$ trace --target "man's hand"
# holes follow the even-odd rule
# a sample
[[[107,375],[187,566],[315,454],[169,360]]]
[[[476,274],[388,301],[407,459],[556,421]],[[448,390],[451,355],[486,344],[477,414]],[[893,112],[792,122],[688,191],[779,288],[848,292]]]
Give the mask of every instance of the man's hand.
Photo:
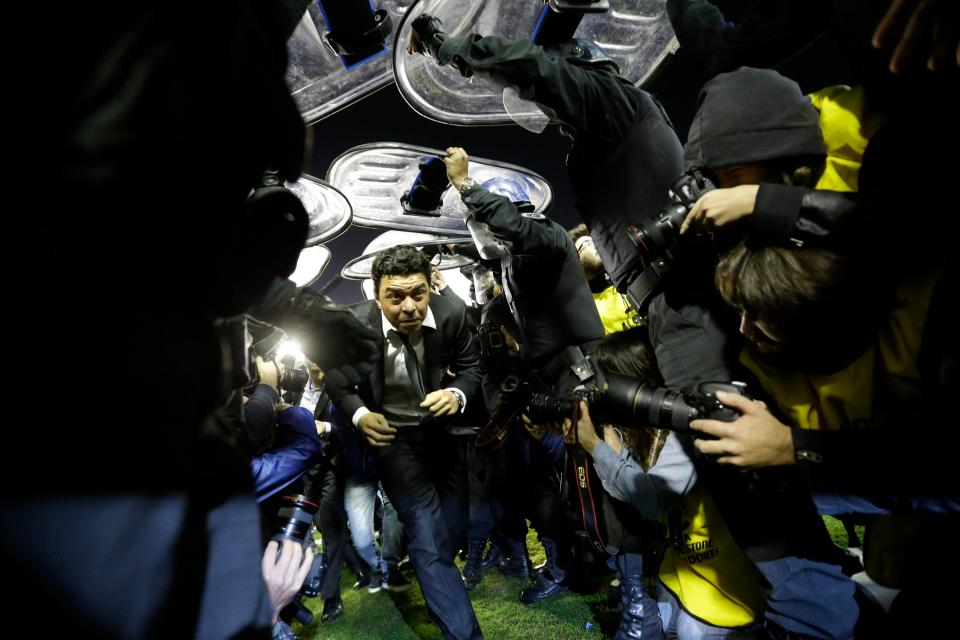
[[[280,611],[289,603],[299,591],[311,567],[313,559],[312,549],[303,550],[302,546],[299,542],[291,540],[284,540],[280,546],[275,540],[268,543],[262,559],[262,572],[273,607],[273,624],[277,621]]]
[[[595,427],[589,414],[588,406],[586,402],[581,400],[579,406],[579,415],[575,429],[569,418],[564,420],[562,426],[562,430],[565,442],[570,444],[579,443],[584,450],[591,454],[600,440],[596,433]]]
[[[446,167],[448,178],[455,188],[459,190],[462,182],[468,176],[469,157],[464,149],[459,147],[450,147],[446,149],[448,156],[442,159]]]
[[[952,63],[960,66],[960,5],[954,0],[892,0],[885,14],[876,27],[872,40],[873,46],[878,49],[893,49],[888,68],[894,74],[919,69],[923,63],[930,72],[946,68]]]
[[[307,358],[325,370],[331,370],[348,362],[358,367],[363,363],[376,361],[382,335],[357,318],[350,309],[336,305],[331,300],[308,289],[300,288],[297,293],[282,323],[282,328],[288,332],[296,335]]]
[[[712,232],[737,221],[753,213],[759,186],[755,185],[741,185],[736,187],[716,189],[708,192],[699,199],[686,217],[681,227],[680,234],[685,234],[691,229],[702,229],[708,232]]]
[[[521,420],[525,429],[531,437],[538,441],[542,439],[547,430],[547,428],[543,425],[534,424],[526,414],[521,414]]]
[[[428,409],[432,415],[438,417],[456,414],[460,409],[459,399],[455,393],[446,389],[442,389],[431,392],[425,396],[425,400],[420,403],[420,407]]]
[[[396,428],[390,426],[386,418],[382,414],[373,412],[368,412],[359,419],[358,424],[370,445],[377,447],[387,447],[395,438]]]
[[[741,413],[741,417],[732,423],[713,420],[695,420],[690,423],[691,429],[716,437],[716,440],[698,439],[693,442],[698,450],[707,455],[716,456],[717,463],[734,465],[746,469],[791,464],[795,463],[795,455],[790,428],[778,421],[769,411],[763,402],[749,399],[741,395],[717,391],[717,400]]]
[[[442,291],[447,285],[445,278],[440,270],[435,266],[431,270],[431,283],[434,288],[438,291]]]

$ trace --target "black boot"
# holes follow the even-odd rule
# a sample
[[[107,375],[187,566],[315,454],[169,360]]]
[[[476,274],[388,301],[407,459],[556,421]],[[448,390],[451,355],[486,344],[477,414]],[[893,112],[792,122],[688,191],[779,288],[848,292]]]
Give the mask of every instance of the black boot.
[[[480,564],[481,571],[486,571],[498,566],[503,557],[500,547],[494,542],[492,540]]]
[[[541,571],[533,573],[533,584],[523,589],[519,594],[519,598],[522,603],[527,605],[545,601],[570,592],[569,588],[564,584],[566,573],[557,562],[559,548],[557,543],[549,538],[541,537],[540,541],[543,545],[546,557],[546,561]]]
[[[613,640],[658,640],[664,637],[659,611],[655,601],[646,591],[643,579],[642,558],[639,554],[622,554],[615,557],[620,581],[620,601],[618,606],[621,616],[619,628]]]
[[[341,598],[339,596],[325,601],[321,617],[321,623],[326,624],[332,622],[342,616],[344,612],[343,606]]]
[[[518,541],[510,538],[504,537],[505,549],[505,555],[498,565],[498,569],[503,575],[520,579],[527,579],[530,575],[530,560],[525,541]]]
[[[463,572],[463,579],[467,590],[469,591],[476,587],[482,580],[482,569],[483,553],[486,541],[482,539],[480,540],[470,540],[467,557]]]

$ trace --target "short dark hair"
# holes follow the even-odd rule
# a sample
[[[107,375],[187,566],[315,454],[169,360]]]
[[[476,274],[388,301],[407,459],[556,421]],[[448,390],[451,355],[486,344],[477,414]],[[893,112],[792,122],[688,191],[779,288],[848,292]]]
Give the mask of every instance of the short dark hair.
[[[418,273],[423,274],[428,284],[431,280],[432,267],[429,258],[418,249],[408,245],[397,245],[380,251],[375,258],[371,271],[374,287],[374,297],[378,298],[381,278],[385,275],[410,275]]]
[[[839,355],[843,351],[856,351],[874,338],[881,322],[891,311],[893,289],[882,273],[861,256],[846,255],[826,249],[809,247],[755,246],[746,238],[721,257],[715,272],[716,285],[725,301],[754,319],[765,322],[790,350],[806,354],[807,365],[818,366],[813,360],[824,357],[824,352],[831,349]]]
[[[590,235],[589,230],[585,224],[581,223],[568,231],[569,236],[575,243],[579,238]]]

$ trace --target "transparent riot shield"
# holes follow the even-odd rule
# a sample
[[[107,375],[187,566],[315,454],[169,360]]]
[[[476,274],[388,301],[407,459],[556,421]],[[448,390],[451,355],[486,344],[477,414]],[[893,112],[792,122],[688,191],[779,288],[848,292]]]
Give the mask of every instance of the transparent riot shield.
[[[289,277],[298,287],[303,287],[308,286],[317,280],[331,261],[332,255],[331,251],[327,247],[320,245],[304,248],[300,253],[295,270]]]
[[[521,99],[516,89],[503,88],[477,75],[466,79],[454,68],[441,66],[427,56],[406,54],[413,19],[422,13],[428,13],[442,19],[445,32],[451,35],[481,34],[494,35],[507,39],[531,39],[537,28],[544,5],[530,0],[418,0],[406,14],[397,29],[393,53],[395,78],[402,95],[414,110],[427,118],[454,125],[500,125],[515,122],[533,131],[542,131],[546,124],[544,111],[532,102]],[[596,41],[618,65],[623,76],[638,86],[643,86],[653,77],[678,45],[665,8],[666,0],[609,0],[609,11],[585,14],[573,36]]]
[[[393,81],[390,51],[386,50],[381,54],[348,65],[326,41],[327,26],[321,11],[316,2],[312,2],[288,42],[288,65],[286,79],[289,88],[305,121],[311,124],[380,89]],[[376,6],[389,14],[395,30],[406,10],[413,4],[413,0],[376,0]],[[392,35],[386,42],[393,43]]]
[[[342,154],[331,163],[326,175],[327,181],[341,191],[349,200],[353,209],[353,221],[357,226],[407,231],[448,236],[467,236],[470,232],[465,221],[468,211],[453,187],[443,193],[441,207],[432,215],[420,215],[405,213],[400,200],[411,188],[420,171],[420,164],[427,158],[447,155],[446,151],[396,143],[373,143],[355,147]],[[536,213],[546,213],[553,204],[553,189],[542,176],[518,166],[482,158],[471,157],[469,175],[480,183],[505,181],[518,186],[518,190],[524,193]]]
[[[455,249],[451,245],[470,243],[468,239],[457,237],[444,238],[429,234],[393,230],[383,233],[370,242],[362,254],[346,263],[341,271],[341,277],[348,280],[362,280],[370,278],[373,263],[376,256],[380,251],[389,247],[400,245],[408,245],[423,249],[438,248],[445,247],[450,251],[431,251],[433,257],[431,261],[439,269],[443,271],[455,269],[475,262],[472,258],[454,253]]]
[[[309,222],[308,236],[306,246],[312,246],[327,242],[339,236],[350,226],[352,219],[352,207],[346,196],[330,184],[317,178],[304,174],[296,182],[286,182],[285,186],[293,192],[301,201],[308,214]]]

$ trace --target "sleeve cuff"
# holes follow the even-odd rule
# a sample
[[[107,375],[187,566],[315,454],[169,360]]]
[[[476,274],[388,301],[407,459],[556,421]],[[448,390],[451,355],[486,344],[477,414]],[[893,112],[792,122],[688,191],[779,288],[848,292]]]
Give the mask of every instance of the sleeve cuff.
[[[802,188],[784,185],[760,184],[757,194],[753,218],[752,231],[756,234],[768,240],[784,245],[790,241],[799,218],[803,196],[806,190]]]
[[[466,402],[466,397],[463,391],[455,387],[450,387],[446,389],[452,392],[459,397],[460,401],[460,408],[459,413],[464,413],[466,408],[467,400]]]
[[[355,427],[359,428],[359,422],[362,417],[371,411],[365,407],[360,407],[355,412],[352,417],[352,422]]]

